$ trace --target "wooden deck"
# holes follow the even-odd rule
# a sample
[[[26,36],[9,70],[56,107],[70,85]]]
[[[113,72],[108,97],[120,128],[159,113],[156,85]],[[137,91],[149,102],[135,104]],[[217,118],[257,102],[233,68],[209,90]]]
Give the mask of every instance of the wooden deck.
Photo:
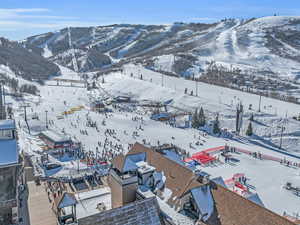
[[[51,208],[52,203],[49,203],[48,197],[43,184],[42,184],[38,186],[33,182],[28,182],[29,195],[28,200],[28,207],[30,219],[30,225],[57,225],[57,222],[56,217]]]

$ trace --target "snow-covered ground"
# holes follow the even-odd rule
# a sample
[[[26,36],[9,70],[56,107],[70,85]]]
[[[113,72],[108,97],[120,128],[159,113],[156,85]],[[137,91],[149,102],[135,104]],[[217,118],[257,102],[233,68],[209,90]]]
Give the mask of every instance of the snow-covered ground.
[[[255,75],[259,74],[259,71],[271,71],[282,79],[293,79],[299,73],[300,67],[299,62],[287,57],[283,57],[284,54],[295,57],[299,56],[299,50],[290,45],[286,40],[281,40],[275,37],[275,34],[293,31],[295,32],[300,30],[299,23],[300,16],[273,16],[269,17],[263,17],[248,21],[240,20],[237,19],[220,22],[217,26],[207,30],[208,31],[197,35],[193,35],[189,38],[181,43],[177,43],[176,46],[180,46],[180,44],[192,42],[197,42],[196,47],[188,53],[197,58],[197,62],[193,64],[192,70],[195,77],[201,76],[201,72],[207,68],[207,64],[213,61],[217,64],[229,69],[233,67]],[[156,57],[154,68],[158,70],[162,70],[170,72],[174,72],[174,55],[163,55]],[[268,36],[270,32],[274,32],[271,36],[280,46],[270,42]],[[273,51],[279,46],[281,55]]]
[[[259,96],[257,95],[221,87],[193,81],[182,78],[178,78],[167,76],[163,76],[159,73],[146,69],[140,66],[131,65],[124,66],[126,76],[130,76],[132,72],[135,78],[140,78],[141,73],[143,76],[143,80],[149,82],[147,83],[140,81],[138,86],[129,80],[117,75],[112,79],[120,79],[124,82],[127,82],[125,89],[113,87],[118,92],[127,92],[140,95],[140,98],[165,99],[169,99],[171,98],[175,100],[175,106],[183,108],[193,108],[201,106],[204,106],[205,109],[223,114],[232,114],[238,102],[242,102],[247,109],[251,103],[253,112],[258,111],[259,105]],[[300,111],[300,105],[285,102],[274,99],[262,97],[261,108],[264,113],[273,114],[283,117],[287,114],[288,116],[297,115]],[[187,88],[189,93],[193,91],[194,96],[184,95],[184,89]],[[121,82],[113,82],[113,85],[122,85]],[[160,88],[162,82],[164,87],[165,88]],[[198,97],[195,96],[198,88]],[[151,78],[153,84],[149,84]]]
[[[287,182],[291,182],[294,186],[300,186],[300,168],[296,169],[292,167],[288,167],[272,161],[255,159],[245,154],[234,154],[233,152],[232,156],[240,162],[233,163],[219,164],[215,166],[207,167],[203,170],[215,177],[222,176],[224,180],[232,178],[235,173],[244,173],[249,180],[247,182],[249,186],[253,186],[250,191],[258,194],[262,200],[265,207],[283,216],[284,211],[290,214],[299,212],[299,207],[300,197],[285,189],[284,187]]]
[[[128,152],[128,143],[145,142],[154,145],[168,143],[172,143],[186,150],[191,154],[213,147],[228,145],[285,159],[300,163],[300,160],[292,156],[288,156],[274,150],[279,150],[272,145],[269,139],[258,139],[241,136],[234,136],[234,138],[225,138],[212,135],[203,135],[203,132],[193,129],[178,129],[164,123],[151,120],[145,109],[139,108],[132,112],[114,109],[114,113],[108,113],[107,116],[91,111],[89,107],[90,98],[96,99],[108,95],[116,96],[125,94],[130,95],[136,100],[149,100],[162,101],[173,99],[172,106],[193,112],[196,107],[203,107],[207,116],[213,120],[216,113],[220,113],[221,125],[233,129],[234,117],[236,104],[240,101],[244,104],[247,116],[253,112],[258,123],[254,125],[254,130],[261,136],[271,131],[278,138],[278,132],[271,128],[287,114],[288,118],[292,115],[300,113],[300,106],[262,97],[262,112],[258,113],[259,96],[204,84],[198,84],[198,97],[184,94],[184,89],[188,87],[188,94],[192,89],[196,95],[196,86],[194,82],[182,79],[168,77],[133,65],[125,66],[124,74],[116,73],[105,76],[105,83],[100,85],[105,91],[99,89],[88,91],[84,88],[61,86],[52,86],[56,83],[52,81],[47,82],[45,86],[39,86],[41,96],[25,96],[24,101],[8,100],[13,103],[16,119],[21,128],[19,133],[21,149],[31,154],[37,154],[36,152],[41,149],[41,143],[36,137],[29,135],[25,125],[21,106],[25,103],[29,103],[28,114],[36,112],[39,116],[39,120],[29,120],[29,126],[38,124],[42,130],[45,125],[46,109],[51,130],[63,131],[75,141],[81,141],[86,151],[96,152],[96,147],[100,155],[104,152],[103,145],[105,140],[112,143],[109,148],[112,152],[116,151],[115,145],[121,145],[124,153]],[[277,162],[255,159],[242,154],[236,157],[240,160],[235,166],[227,164],[210,167],[203,169],[214,177],[222,176],[226,179],[238,172],[244,172],[249,179],[249,183],[255,187],[266,207],[280,214],[285,211],[291,214],[299,211],[299,198],[281,187],[287,182],[300,185],[300,170],[284,166]],[[77,169],[77,164],[71,161],[60,163],[63,167],[56,173],[63,176],[69,174]],[[80,79],[77,74],[67,69],[61,67],[64,78]],[[298,122],[293,121],[288,130],[290,135],[295,134],[299,133]],[[62,113],[78,106],[84,106],[84,108],[69,115],[61,117]],[[87,126],[87,121],[92,121],[97,123],[98,130]],[[111,135],[105,133],[108,129],[116,131]],[[144,80],[136,79],[141,72]],[[252,110],[248,110],[248,105],[252,103]],[[87,166],[81,163],[81,169]],[[245,127],[248,121],[245,116]],[[135,77],[129,77],[132,72]],[[160,86],[163,77],[163,87]],[[102,142],[102,147],[98,145]],[[299,139],[294,135],[293,138]],[[195,144],[199,141],[200,145]],[[101,122],[105,121],[105,125]]]

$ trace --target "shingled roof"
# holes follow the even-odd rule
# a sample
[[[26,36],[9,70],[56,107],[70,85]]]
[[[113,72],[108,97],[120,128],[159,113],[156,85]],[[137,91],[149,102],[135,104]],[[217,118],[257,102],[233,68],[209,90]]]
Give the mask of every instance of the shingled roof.
[[[293,222],[245,198],[233,192],[219,184],[211,182],[211,189],[215,204],[215,212],[211,218],[207,222],[206,220],[207,225],[296,225]],[[146,161],[151,165],[155,167],[157,171],[164,171],[164,175],[166,176],[166,187],[173,191],[170,199],[180,199],[184,194],[189,192],[191,189],[204,185],[196,179],[198,178],[191,170],[184,166],[177,163],[176,162],[165,157],[161,154],[152,149],[146,147],[138,143],[136,143],[128,154],[134,154],[142,152],[146,152]]]
[[[251,225],[295,225],[293,222],[249,200],[225,188],[220,185],[216,185],[215,190],[213,187],[212,192],[215,202],[216,209],[218,213],[220,222],[221,225],[240,225],[244,224]]]
[[[61,209],[66,207],[76,205],[77,201],[73,193],[64,192],[63,194],[59,196],[54,199],[54,204],[57,209]]]
[[[144,146],[138,143],[136,143],[128,153],[128,155],[137,153],[146,152],[146,160],[149,164],[154,166],[158,172],[164,171],[164,175],[166,176],[166,187],[172,190],[172,197],[180,197],[187,191],[191,189],[202,185],[197,179],[197,178],[191,170],[184,166],[179,164],[178,163],[163,156],[162,154]]]
[[[159,207],[156,198],[152,197],[153,198],[148,198],[128,204],[124,206],[105,211],[85,218],[79,219],[78,224],[81,225],[91,225],[89,224],[98,225],[134,225],[132,224],[141,225],[162,225],[159,214]]]
[[[118,171],[122,172],[123,170],[124,165],[125,161],[125,156],[121,154],[122,155],[119,155],[113,158],[112,163],[112,167],[117,169]]]

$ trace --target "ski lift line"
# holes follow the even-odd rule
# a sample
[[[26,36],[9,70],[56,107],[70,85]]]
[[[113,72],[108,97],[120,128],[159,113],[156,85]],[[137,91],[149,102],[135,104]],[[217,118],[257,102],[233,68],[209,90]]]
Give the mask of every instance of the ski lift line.
[[[177,110],[183,112],[188,113],[188,114],[192,112],[185,109],[179,108],[181,107],[172,106],[168,104],[164,105],[163,103],[161,106],[161,107],[165,107],[166,106]],[[105,94],[112,98],[116,97],[114,96],[108,92],[98,84],[97,83],[97,87],[102,90]]]
[[[99,89],[101,90],[107,95],[112,98],[116,97],[114,96],[108,92],[98,84],[96,84]]]
[[[70,27],[68,27],[68,35],[69,43],[69,47],[71,51],[72,57],[73,68],[75,72],[78,72],[79,71],[77,62],[76,58],[75,51],[74,47],[72,46],[71,33]]]

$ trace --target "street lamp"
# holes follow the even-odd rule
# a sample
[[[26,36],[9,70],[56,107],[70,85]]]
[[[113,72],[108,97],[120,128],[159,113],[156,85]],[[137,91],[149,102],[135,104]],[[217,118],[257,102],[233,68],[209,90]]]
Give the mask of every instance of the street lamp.
[[[48,111],[47,110],[45,111],[46,115],[46,129],[48,129],[48,120],[47,115],[48,117]]]

